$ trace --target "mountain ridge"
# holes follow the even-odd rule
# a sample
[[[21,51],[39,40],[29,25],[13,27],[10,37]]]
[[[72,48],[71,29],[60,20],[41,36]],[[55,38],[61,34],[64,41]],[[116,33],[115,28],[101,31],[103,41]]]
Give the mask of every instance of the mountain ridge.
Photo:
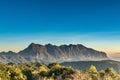
[[[43,45],[39,44],[31,43],[28,47],[23,50],[22,50],[17,53],[11,51],[5,52],[1,52],[0,55],[5,56],[7,58],[11,59],[17,56],[18,58],[18,55],[20,59],[21,57],[24,61],[23,61],[19,59],[19,61],[15,60],[18,62],[27,62],[25,61],[29,62],[57,62],[72,61],[81,61],[96,60],[107,60],[108,58],[107,54],[104,52],[98,51],[91,48],[88,48],[82,45],[83,44],[78,44],[74,45],[76,44],[62,45],[58,46],[50,44]],[[7,59],[6,63],[8,61]]]

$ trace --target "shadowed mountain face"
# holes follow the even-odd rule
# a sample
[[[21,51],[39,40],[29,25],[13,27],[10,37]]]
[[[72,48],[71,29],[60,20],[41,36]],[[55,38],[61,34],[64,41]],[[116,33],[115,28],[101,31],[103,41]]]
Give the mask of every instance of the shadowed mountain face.
[[[41,45],[32,43],[33,44],[31,44],[25,49],[17,53],[11,52],[13,51],[7,52],[1,52],[0,55],[0,59],[5,60],[2,58],[8,59],[4,62],[10,61],[8,62],[12,61],[11,62],[18,62],[16,63],[21,62],[52,62],[59,61],[57,62],[72,61],[81,61],[96,60],[105,60],[109,58],[107,57],[106,53],[97,51],[93,49],[89,48],[86,47],[80,44],[74,45],[72,44],[68,45],[64,45],[58,46],[50,44],[45,45]],[[15,59],[17,60],[15,61],[14,59]],[[11,60],[12,58],[13,60]]]
[[[106,53],[97,51],[90,48],[86,48],[86,47],[80,44],[76,45],[71,45],[73,44],[68,45],[64,45],[58,46],[50,44],[45,45],[41,45],[32,43],[32,44],[29,45],[28,48],[24,49],[24,50],[19,52],[18,54],[19,54],[29,60],[34,59],[35,62],[35,60],[40,61],[44,61],[51,62],[56,61],[60,62],[63,61],[61,62],[66,61],[79,61],[83,60],[81,61],[92,60],[102,60],[107,59],[107,57]]]

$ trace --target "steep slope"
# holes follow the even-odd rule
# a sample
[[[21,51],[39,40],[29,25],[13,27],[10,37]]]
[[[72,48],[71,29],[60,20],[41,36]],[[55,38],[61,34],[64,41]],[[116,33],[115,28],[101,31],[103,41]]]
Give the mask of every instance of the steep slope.
[[[45,45],[35,44],[33,43],[31,44],[25,49],[17,53],[11,51],[7,52],[1,52],[0,55],[0,63],[7,63],[12,62],[16,63],[31,62],[47,62],[45,63],[54,62],[64,62],[79,61],[84,61],[99,60],[104,60],[108,59],[107,55],[106,53],[94,50],[95,49],[88,48],[80,44],[74,45],[72,44],[68,45],[64,45],[58,46],[50,44]]]
[[[32,43],[33,44],[30,44],[27,48],[22,51],[19,52],[18,54],[19,54],[24,57],[25,57],[25,59],[29,61],[36,62],[36,61],[39,62],[43,61],[46,62],[52,62],[56,61],[60,62],[67,61],[81,61],[96,60],[104,60],[109,58],[107,57],[106,53],[97,51],[93,49],[89,48],[86,47],[80,44],[74,45],[72,44],[68,45],[64,45],[58,46],[50,44],[45,45],[41,45]]]
[[[34,62],[38,62],[45,61],[52,60],[55,58],[51,56],[50,55],[47,51],[45,46],[37,44],[31,43],[33,44],[30,44],[27,48],[22,51],[21,50],[18,54],[24,57],[27,61]]]

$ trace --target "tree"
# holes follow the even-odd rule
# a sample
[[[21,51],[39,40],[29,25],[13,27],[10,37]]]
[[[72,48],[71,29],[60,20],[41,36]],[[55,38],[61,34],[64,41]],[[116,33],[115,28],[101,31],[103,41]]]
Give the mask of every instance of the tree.
[[[93,80],[96,80],[97,78],[97,70],[95,66],[93,65],[91,65],[89,69],[89,72]]]
[[[91,65],[89,69],[89,72],[92,73],[97,73],[97,70],[95,66],[93,65]]]
[[[116,73],[116,71],[112,68],[107,68],[105,71],[106,73],[111,74],[111,75]]]

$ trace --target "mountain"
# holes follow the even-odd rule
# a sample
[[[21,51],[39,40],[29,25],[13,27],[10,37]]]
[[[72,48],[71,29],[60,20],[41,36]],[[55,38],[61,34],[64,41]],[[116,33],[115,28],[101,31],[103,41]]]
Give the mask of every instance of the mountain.
[[[11,63],[9,62],[18,63],[22,63],[27,61],[24,59],[25,58],[16,53],[11,51],[7,51],[9,52],[1,52],[0,55],[0,63]]]
[[[98,71],[100,70],[104,70],[108,68],[108,67],[112,67],[113,68],[119,73],[120,73],[120,62],[111,60],[104,60],[100,61],[81,61],[69,62],[65,62],[60,64],[66,66],[71,66],[76,69],[84,70],[88,69],[91,65],[97,66],[96,67]]]
[[[0,55],[0,63],[7,63],[12,62],[16,63],[31,62],[44,62],[48,63],[53,62],[64,62],[79,61],[84,61],[99,60],[104,60],[108,59],[107,54],[104,52],[97,51],[93,49],[89,48],[86,47],[80,44],[74,45],[73,44],[67,45],[62,45],[58,46],[50,44],[43,45],[32,43],[28,46],[28,47],[21,51],[17,53],[11,51],[7,52],[1,52]]]
[[[104,60],[108,59],[108,58],[106,53],[94,50],[95,49],[88,48],[80,44],[74,45],[73,44],[67,45],[62,45],[58,46],[50,44],[44,45],[42,45],[33,43],[31,44],[25,49],[19,52],[18,54],[24,57],[26,60],[36,62],[36,61],[41,62],[41,61],[48,62],[53,62],[58,61],[56,62],[71,61],[81,61],[96,60]]]

